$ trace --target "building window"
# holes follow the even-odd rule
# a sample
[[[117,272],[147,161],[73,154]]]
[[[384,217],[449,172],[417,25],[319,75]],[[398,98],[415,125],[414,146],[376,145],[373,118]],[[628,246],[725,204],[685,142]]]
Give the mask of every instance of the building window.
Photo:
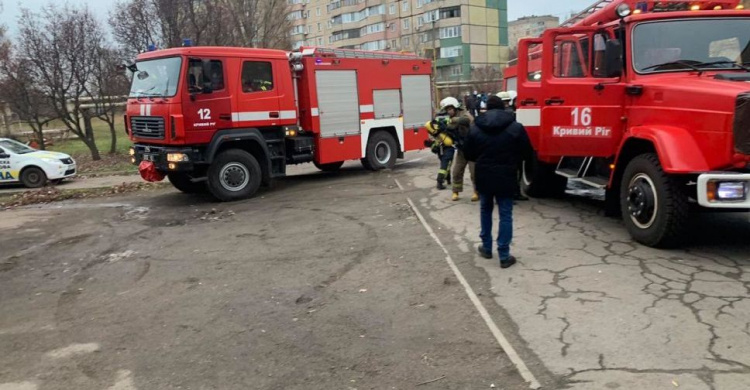
[[[402,3],[402,12],[407,12],[409,9],[409,0],[404,0]]]
[[[410,45],[410,38],[408,37],[404,37],[402,40],[402,45],[405,47],[409,47]]]
[[[395,4],[390,4],[389,9],[389,14],[393,15],[394,14],[396,13],[396,4],[394,3]]]
[[[304,25],[301,25],[297,26],[293,26],[292,30],[291,31],[291,35],[303,34],[304,32]]]
[[[321,23],[317,23],[317,31],[320,32],[322,31],[322,27]]]
[[[434,22],[440,19],[440,11],[438,10],[434,10],[436,11],[432,11],[424,13],[422,17],[423,21],[426,23]]]
[[[417,8],[422,8],[423,2],[422,0],[417,0],[416,7]]]
[[[379,40],[377,41],[373,41],[364,43],[360,45],[359,49],[364,50],[381,50],[385,49],[386,45],[386,41],[384,40]]]
[[[391,40],[391,49],[395,49],[396,47],[396,40]]]
[[[453,27],[449,27],[441,28],[439,34],[440,39],[444,39],[451,38],[461,37],[461,27],[459,26],[455,26]]]
[[[403,19],[402,23],[403,25],[403,29],[405,30],[409,30],[410,28],[410,19],[406,18],[408,19]]]
[[[463,70],[461,65],[455,65],[449,67],[449,71],[451,76],[459,76],[463,75]]]
[[[424,24],[424,20],[423,16],[419,16],[417,19],[417,24],[418,28],[422,27]]]
[[[316,16],[321,16],[321,9],[322,8],[318,7],[316,9]]]
[[[317,38],[318,46],[323,46],[323,39],[324,38],[321,37]]]
[[[304,18],[303,11],[295,11],[288,14],[287,17],[288,20],[296,20]]]
[[[450,47],[444,47],[440,48],[440,58],[449,58],[460,57],[462,54],[462,46],[454,46]]]
[[[361,36],[375,33],[382,32],[385,30],[385,24],[383,23],[378,23],[369,25],[365,26],[360,29],[360,34]]]
[[[452,7],[440,9],[439,12],[439,18],[441,19],[445,19],[459,17],[461,16],[461,10],[460,6],[455,6],[457,7]]]

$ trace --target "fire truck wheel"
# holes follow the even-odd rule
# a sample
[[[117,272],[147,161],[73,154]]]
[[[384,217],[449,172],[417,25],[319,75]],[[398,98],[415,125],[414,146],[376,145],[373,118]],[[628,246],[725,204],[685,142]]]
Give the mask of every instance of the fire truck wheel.
[[[528,196],[539,198],[560,196],[564,193],[567,186],[567,179],[556,174],[554,165],[540,162],[534,157],[531,161],[525,160],[521,162],[520,183],[522,192]]]
[[[366,163],[365,167],[372,170],[391,169],[395,166],[398,155],[397,144],[392,135],[384,131],[379,131],[371,136],[367,146],[366,158]]]
[[[219,154],[209,168],[207,176],[209,192],[216,198],[221,201],[231,201],[238,200],[250,197],[256,193],[260,186],[262,177],[262,173],[261,168],[256,158],[248,152],[237,149],[229,149]]]
[[[43,170],[37,167],[33,166],[24,169],[21,174],[20,180],[25,187],[30,188],[38,188],[42,187],[47,183],[47,179],[46,175]]]
[[[170,182],[176,189],[184,193],[189,194],[201,193],[206,192],[207,188],[205,182],[192,182],[190,176],[184,173],[178,173],[170,173],[167,175]]]
[[[314,165],[320,170],[324,172],[333,172],[337,171],[343,166],[344,162],[340,162],[325,164],[320,164],[314,161]]]
[[[656,154],[648,153],[637,156],[629,162],[625,170],[621,184],[620,193],[621,210],[624,222],[629,232],[635,240],[647,246],[664,248],[673,247],[680,244],[687,222],[689,209],[688,198],[675,179],[664,172]]]

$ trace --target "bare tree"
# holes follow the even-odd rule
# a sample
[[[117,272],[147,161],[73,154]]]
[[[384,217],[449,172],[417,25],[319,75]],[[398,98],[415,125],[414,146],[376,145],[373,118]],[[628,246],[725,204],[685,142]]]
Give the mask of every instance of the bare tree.
[[[88,147],[94,160],[99,160],[100,157],[91,122],[93,115],[91,111],[82,107],[90,99],[89,90],[104,38],[102,29],[87,7],[78,8],[67,6],[60,8],[50,4],[42,10],[41,15],[24,9],[19,22],[19,55],[28,61],[29,69],[60,120],[74,134]]]
[[[292,47],[288,32],[292,24],[286,17],[287,0],[205,0],[201,1],[185,0],[122,0],[110,16],[110,23],[113,27],[115,39],[131,56],[143,51],[150,43],[162,47],[172,47],[181,46],[183,38],[189,38],[197,45],[258,47],[286,49]]]
[[[45,142],[43,132],[44,127],[55,118],[55,112],[34,76],[29,70],[31,66],[28,60],[23,59],[8,53],[6,58],[0,62],[0,100],[5,101],[13,113],[17,115],[19,119],[31,128],[40,149],[45,150]]]
[[[501,77],[501,73],[497,68],[490,66],[478,67],[472,71],[472,81],[475,90],[487,93],[493,93],[499,91],[502,85]]]
[[[117,138],[116,121],[122,111],[123,107],[124,96],[127,95],[129,88],[129,81],[123,72],[118,69],[118,66],[122,61],[123,56],[115,50],[107,47],[102,47],[98,49],[97,60],[94,64],[92,79],[90,83],[88,93],[91,97],[91,103],[85,107],[94,110],[94,115],[101,120],[108,124],[111,142],[109,153],[112,154],[116,153]]]

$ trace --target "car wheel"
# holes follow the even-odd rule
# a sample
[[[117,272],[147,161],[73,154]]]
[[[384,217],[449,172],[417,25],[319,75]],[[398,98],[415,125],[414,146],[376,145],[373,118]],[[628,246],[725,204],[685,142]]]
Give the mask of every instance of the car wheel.
[[[320,170],[324,172],[333,172],[337,171],[343,166],[344,162],[340,162],[324,164],[320,164],[314,161],[314,165]]]
[[[251,154],[245,151],[237,149],[230,149],[219,154],[211,165],[208,170],[208,188],[210,193],[217,199],[221,201],[231,201],[248,198],[254,195],[258,190],[260,186],[262,177],[262,171],[260,165],[255,157]]]
[[[46,175],[43,170],[37,167],[29,167],[25,168],[21,174],[20,180],[25,187],[32,188],[38,188],[42,187],[47,183],[47,179]]]
[[[647,246],[665,248],[677,246],[682,242],[687,223],[689,211],[688,197],[675,178],[668,175],[663,171],[657,155],[652,153],[640,155],[631,160],[626,168],[622,179],[620,191],[621,212],[625,224],[632,237],[637,241]]]
[[[567,178],[555,174],[555,165],[543,163],[532,157],[531,159],[522,161],[521,166],[520,178],[519,179],[522,192],[527,196],[540,198],[547,197],[555,197],[563,195],[567,187]]]
[[[396,141],[390,133],[383,131],[379,131],[372,135],[367,145],[366,156],[366,162],[365,166],[372,170],[391,169],[395,166],[398,155],[398,145]]]
[[[203,193],[207,191],[207,187],[205,182],[193,182],[191,177],[184,173],[178,173],[169,173],[167,176],[171,184],[178,190],[184,193],[188,194]]]

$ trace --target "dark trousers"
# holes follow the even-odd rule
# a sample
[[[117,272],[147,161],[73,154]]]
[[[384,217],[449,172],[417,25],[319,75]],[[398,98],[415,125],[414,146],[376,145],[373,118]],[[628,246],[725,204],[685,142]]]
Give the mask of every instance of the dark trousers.
[[[508,259],[510,255],[510,246],[513,236],[513,198],[509,197],[507,198],[480,193],[480,217],[481,229],[480,236],[484,248],[488,253],[492,253],[493,236],[492,232],[494,204],[497,202],[499,210],[499,232],[497,240],[497,245],[500,261]]]
[[[451,147],[442,147],[442,151],[438,155],[440,162],[440,168],[438,173],[438,177],[443,179],[450,176],[450,171],[451,167],[455,154],[455,148]],[[438,180],[442,182],[439,178]]]

